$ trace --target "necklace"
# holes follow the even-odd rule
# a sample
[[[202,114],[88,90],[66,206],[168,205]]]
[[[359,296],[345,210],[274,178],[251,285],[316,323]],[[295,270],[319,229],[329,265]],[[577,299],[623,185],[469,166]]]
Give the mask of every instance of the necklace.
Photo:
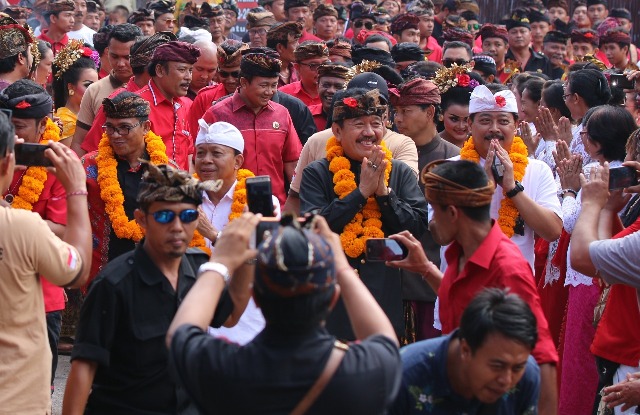
[[[13,202],[15,197],[15,193],[16,193],[19,187],[19,184],[22,183],[22,179],[23,179],[26,173],[26,170],[24,170],[20,177],[12,188],[10,188],[4,199],[10,206]]]

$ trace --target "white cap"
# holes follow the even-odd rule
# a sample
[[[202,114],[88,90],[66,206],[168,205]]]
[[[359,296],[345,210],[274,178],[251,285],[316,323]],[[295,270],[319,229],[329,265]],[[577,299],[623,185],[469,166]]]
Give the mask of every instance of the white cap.
[[[217,122],[209,125],[202,119],[198,119],[199,130],[196,139],[195,145],[197,146],[201,144],[218,144],[227,146],[237,150],[242,154],[244,150],[244,139],[240,131],[234,126],[226,122]]]
[[[471,94],[469,108],[469,113],[472,114],[482,112],[503,112],[518,113],[517,101],[514,94],[509,90],[505,90],[498,92],[494,95],[486,86],[482,85],[476,87]]]

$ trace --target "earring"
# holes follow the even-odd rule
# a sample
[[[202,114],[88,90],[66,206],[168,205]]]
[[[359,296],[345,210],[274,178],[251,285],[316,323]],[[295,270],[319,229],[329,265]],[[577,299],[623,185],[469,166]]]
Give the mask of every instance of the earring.
[[[69,96],[73,96],[75,93],[75,91],[73,90],[69,90]]]
[[[442,114],[441,113],[438,117],[438,119],[441,123],[444,119],[444,118]]]

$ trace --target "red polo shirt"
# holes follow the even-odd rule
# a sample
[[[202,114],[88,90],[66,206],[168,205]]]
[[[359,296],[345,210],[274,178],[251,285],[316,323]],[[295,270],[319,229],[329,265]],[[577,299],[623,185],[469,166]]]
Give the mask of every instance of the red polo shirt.
[[[438,43],[436,39],[432,36],[430,36],[427,41],[426,47],[424,49],[425,51],[429,50],[433,51],[425,58],[429,61],[438,62],[436,63],[442,64],[443,53],[443,49]]]
[[[44,30],[38,38],[39,39],[43,40],[50,43],[52,48],[53,54],[56,55],[62,48],[68,44],[69,40],[69,38],[67,34],[64,35],[62,39],[58,42],[57,42],[53,40],[49,37],[47,36],[48,30],[49,29],[45,30]]]
[[[317,42],[322,42],[322,39],[310,33],[305,29],[304,29],[299,40],[299,43],[310,40]]]
[[[324,113],[322,108],[322,104],[317,104],[308,107],[313,117],[314,122],[317,128],[317,131],[322,131],[326,129],[327,119],[326,115]]]
[[[314,105],[321,104],[321,100],[318,94],[315,98],[310,96],[304,89],[301,84],[301,81],[297,81],[284,86],[277,89],[280,91],[286,93],[295,97],[301,100],[305,105],[310,106]]]
[[[199,130],[198,121],[213,104],[219,99],[227,95],[226,89],[222,83],[221,83],[203,88],[199,91],[191,106],[188,117],[188,124],[190,132],[192,132],[193,137],[196,137]]]
[[[220,121],[231,123],[242,132],[244,140],[244,161],[243,168],[249,169],[257,175],[267,175],[271,177],[272,191],[282,205],[286,201],[284,167],[284,163],[297,161],[301,151],[301,144],[288,111],[284,106],[271,101],[256,114],[245,103],[237,91],[232,97],[217,103],[206,112],[202,118],[209,124]]]
[[[148,84],[137,92],[141,97],[150,103],[151,109],[149,118],[151,122],[151,128],[154,133],[162,137],[167,149],[167,154],[169,158],[174,160],[181,169],[189,170],[188,156],[192,151],[194,142],[188,128],[187,122],[191,101],[185,97],[175,98],[172,103],[166,99],[155,84],[151,79]]]
[[[444,254],[448,265],[438,292],[440,304],[439,311],[443,334],[449,333],[458,327],[464,310],[478,292],[487,287],[506,288],[518,295],[530,306],[537,320],[538,332],[538,341],[532,353],[538,363],[557,363],[558,355],[550,334],[547,322],[541,307],[540,302],[531,268],[519,249],[501,230],[498,223],[494,222],[493,226],[486,238],[468,260],[460,273],[458,269],[458,262],[461,252],[461,246],[454,241]]]
[[[97,150],[103,132],[102,127],[106,121],[106,117],[102,106],[101,105],[95,117],[91,127],[84,139],[81,146],[82,149],[89,153]],[[139,91],[141,89],[135,82],[132,76],[125,87],[116,89],[108,98],[112,98],[124,91],[135,92]]]

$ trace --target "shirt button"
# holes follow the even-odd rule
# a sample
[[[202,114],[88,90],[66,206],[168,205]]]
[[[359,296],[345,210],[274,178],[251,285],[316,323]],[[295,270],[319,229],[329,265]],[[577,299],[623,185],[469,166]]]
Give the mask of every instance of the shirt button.
[[[354,269],[354,272],[357,274],[359,274],[359,271],[356,269]]]
[[[130,265],[134,264],[134,260],[133,258],[129,258],[127,261],[129,265],[130,263]]]
[[[361,259],[360,262],[361,264],[365,264],[366,263],[365,259]]]

